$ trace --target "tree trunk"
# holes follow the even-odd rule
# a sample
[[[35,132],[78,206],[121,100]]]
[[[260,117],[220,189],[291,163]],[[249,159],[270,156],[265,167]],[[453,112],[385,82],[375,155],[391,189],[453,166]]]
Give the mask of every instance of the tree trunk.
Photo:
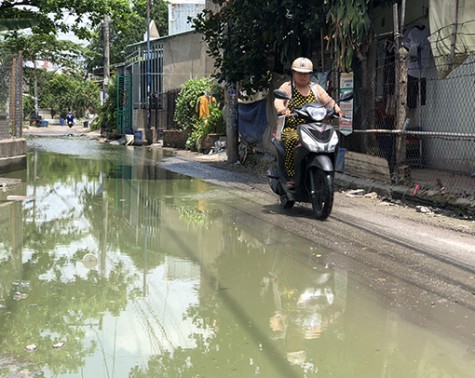
[[[396,118],[395,122],[396,130],[403,130],[405,121],[407,117],[407,78],[408,56],[408,52],[405,47],[401,46],[402,35],[399,32],[403,30],[405,17],[405,0],[402,0],[401,9],[401,23],[399,23],[398,7],[397,3],[393,5],[394,33],[396,51],[395,70],[395,81],[396,85],[395,89],[395,93],[397,101],[396,108]],[[404,178],[406,172],[403,168],[403,165],[406,159],[406,150],[405,135],[401,134],[396,135],[395,152],[395,161],[394,178],[396,183],[400,182],[401,178]]]
[[[397,82],[398,92],[397,103],[396,107],[397,111],[396,118],[396,130],[403,130],[405,121],[407,117],[407,81],[408,59],[408,52],[406,48],[400,47],[398,53],[399,67],[398,84]],[[405,146],[405,135],[401,135],[397,138],[396,149],[396,167],[400,166],[406,161]]]
[[[38,91],[37,66],[36,55],[35,55],[33,60],[34,66],[34,107],[35,119],[37,119],[39,114],[38,95]]]
[[[109,18],[106,14],[103,21],[103,46],[104,50],[103,63],[104,67],[103,68],[103,97],[105,101],[107,94],[107,87],[109,83],[110,77],[110,73],[109,69],[110,63],[110,58],[109,23]]]
[[[237,86],[232,83],[227,83],[226,87],[225,98],[225,105],[227,110],[226,115],[226,132],[227,154],[227,161],[231,163],[235,163],[239,160],[238,145],[238,138],[239,140],[237,121]]]

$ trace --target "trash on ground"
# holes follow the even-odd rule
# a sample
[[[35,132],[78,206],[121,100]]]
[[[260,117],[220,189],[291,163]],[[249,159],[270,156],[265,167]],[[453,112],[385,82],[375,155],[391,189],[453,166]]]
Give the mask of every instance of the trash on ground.
[[[434,214],[434,213],[430,208],[423,206],[416,206],[416,211],[421,213],[428,214]]]
[[[378,198],[378,194],[375,192],[370,192],[372,193],[368,193],[364,195],[364,198],[376,199]]]
[[[358,189],[354,190],[351,190],[347,192],[346,191],[346,196],[350,197],[363,196],[365,194],[365,190],[363,189]]]
[[[27,345],[24,349],[25,351],[30,352],[35,352],[38,348],[36,344],[31,344]]]
[[[14,292],[13,299],[17,301],[23,300],[27,298],[28,298],[28,294],[19,292],[16,292],[15,294]]]
[[[65,342],[59,342],[54,344],[53,343],[52,348],[57,350],[61,349],[65,346]]]

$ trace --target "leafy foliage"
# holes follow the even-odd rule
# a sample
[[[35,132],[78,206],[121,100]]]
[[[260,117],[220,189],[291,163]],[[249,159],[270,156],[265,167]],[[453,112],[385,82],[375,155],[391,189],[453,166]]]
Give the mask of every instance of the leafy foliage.
[[[64,74],[55,74],[41,70],[41,74],[39,80],[39,106],[45,108],[50,108],[52,115],[58,114],[62,117],[66,116],[68,110],[71,109],[76,116],[82,116],[86,110],[94,111],[98,108],[99,88],[93,82],[85,80],[81,77]],[[33,109],[24,108],[24,112],[30,113]],[[27,104],[31,106],[31,102],[27,102]]]
[[[222,97],[222,89],[210,78],[205,77],[200,79],[192,79],[184,83],[177,99],[174,117],[175,121],[182,130],[187,130],[190,134],[186,143],[188,149],[196,149],[199,142],[203,140],[208,133],[225,133],[225,121],[221,110],[219,101]],[[210,105],[210,115],[201,119],[197,118],[196,108],[198,98],[207,93],[216,98],[218,102]]]
[[[129,0],[50,0],[46,1],[42,0],[3,0],[0,4],[0,23],[3,27],[0,31],[4,30],[13,31],[17,29],[33,26],[32,33],[54,34],[60,31],[66,33],[71,31],[84,40],[91,36],[91,27],[83,22],[87,20],[93,25],[98,25],[106,14],[119,15],[123,16],[130,12]]]
[[[210,115],[196,121],[193,129],[186,143],[187,148],[193,150],[198,149],[198,146],[203,143],[205,139],[208,134],[224,134],[226,130],[226,125],[224,117],[222,111],[219,106],[219,104],[213,103],[210,106]]]
[[[9,8],[5,8],[0,14],[0,32],[3,32],[13,30],[18,30],[35,27],[39,25],[41,18],[37,14],[33,14],[27,10],[23,9]]]
[[[351,69],[355,55],[361,61],[365,59],[373,39],[373,33],[371,25],[371,17],[374,4],[380,5],[395,2],[391,0],[320,0],[303,2],[299,0],[269,0],[265,2],[253,2],[246,0],[211,0],[216,5],[215,9],[205,10],[192,20],[195,29],[202,34],[208,46],[210,56],[214,58],[217,71],[216,77],[221,81],[239,82],[243,89],[250,92],[268,87],[268,83],[272,72],[284,72],[295,58],[299,56],[313,57],[323,33],[326,40],[336,45],[339,67],[344,70]],[[334,49],[329,43],[326,48]]]
[[[327,22],[331,29],[337,52],[340,68],[346,71],[350,70],[353,62],[354,53],[356,53],[359,59],[364,59],[367,53],[367,50],[372,39],[371,28],[371,22],[368,11],[368,5],[371,0],[364,0],[348,2],[344,2],[337,0],[329,0],[330,7],[327,16]]]
[[[9,81],[8,79],[10,72],[12,64],[12,56],[8,50],[0,43],[0,110],[5,111],[8,97],[9,93]]]
[[[210,56],[214,58],[218,81],[239,82],[242,88],[250,93],[267,87],[272,71],[283,72],[285,67],[289,67],[293,59],[299,56],[310,56],[315,47],[320,28],[324,26],[325,19],[319,15],[325,14],[326,5],[324,1],[303,2],[299,0],[271,0],[264,2],[253,2],[245,0],[223,1],[225,0],[213,0],[214,4],[221,6],[217,11],[205,10],[192,20],[195,29],[202,34],[204,39],[208,46]]]
[[[195,108],[198,98],[207,92],[211,92],[212,86],[212,80],[209,78],[204,77],[204,78],[194,80],[194,79],[189,80],[183,84],[180,92],[176,101],[176,105],[174,117],[174,121],[178,124],[179,128],[183,130],[191,131],[194,127],[197,121]]]
[[[104,130],[108,131],[112,131],[116,126],[117,95],[116,78],[113,76],[108,87],[108,94],[106,99],[101,107],[100,106],[98,121],[93,124],[95,128]]]
[[[126,47],[143,40],[143,35],[147,28],[146,22],[147,4],[147,0],[131,0],[131,12],[125,17],[113,17],[109,25],[110,55],[110,63],[115,64],[125,61]],[[160,36],[168,35],[168,8],[165,0],[156,0],[151,8],[150,19],[154,20],[159,32]],[[103,29],[100,24],[96,29],[96,34],[91,40],[90,48],[93,53],[87,60],[87,64],[89,68],[103,65]]]

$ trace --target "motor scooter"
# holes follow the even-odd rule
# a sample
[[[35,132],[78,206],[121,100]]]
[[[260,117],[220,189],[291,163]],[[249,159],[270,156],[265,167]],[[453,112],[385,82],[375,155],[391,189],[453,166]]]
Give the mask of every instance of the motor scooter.
[[[320,220],[324,220],[331,214],[334,198],[334,177],[336,157],[338,152],[339,140],[336,130],[328,123],[323,122],[337,116],[333,109],[329,109],[317,103],[311,103],[295,109],[290,116],[306,119],[306,123],[298,125],[297,130],[299,137],[299,144],[294,148],[295,182],[295,188],[288,188],[287,183],[288,179],[284,165],[285,145],[279,138],[273,137],[272,142],[275,147],[275,161],[267,172],[268,181],[272,191],[280,196],[280,204],[285,209],[291,209],[296,202],[311,203],[314,217]],[[290,99],[285,91],[277,89],[273,93],[276,98],[288,100]],[[340,101],[348,101],[353,97],[353,93],[349,90],[341,96]]]
[[[72,128],[73,124],[74,126],[74,121],[70,119],[68,120],[67,121],[67,125],[70,127],[68,128]]]

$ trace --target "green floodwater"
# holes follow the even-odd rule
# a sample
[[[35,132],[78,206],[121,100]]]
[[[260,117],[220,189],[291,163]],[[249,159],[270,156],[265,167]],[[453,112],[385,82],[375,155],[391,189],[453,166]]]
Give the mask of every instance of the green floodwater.
[[[385,304],[385,300],[364,285],[364,280],[326,262],[327,251],[240,211],[239,199],[223,188],[159,169],[154,161],[161,159],[163,151],[103,144],[80,138],[38,138],[29,140],[28,170],[13,174],[25,182],[12,192],[2,193],[0,211],[0,376],[73,377],[238,377],[475,377],[475,356],[472,333],[464,343],[404,320]],[[7,202],[6,195],[18,196]]]

